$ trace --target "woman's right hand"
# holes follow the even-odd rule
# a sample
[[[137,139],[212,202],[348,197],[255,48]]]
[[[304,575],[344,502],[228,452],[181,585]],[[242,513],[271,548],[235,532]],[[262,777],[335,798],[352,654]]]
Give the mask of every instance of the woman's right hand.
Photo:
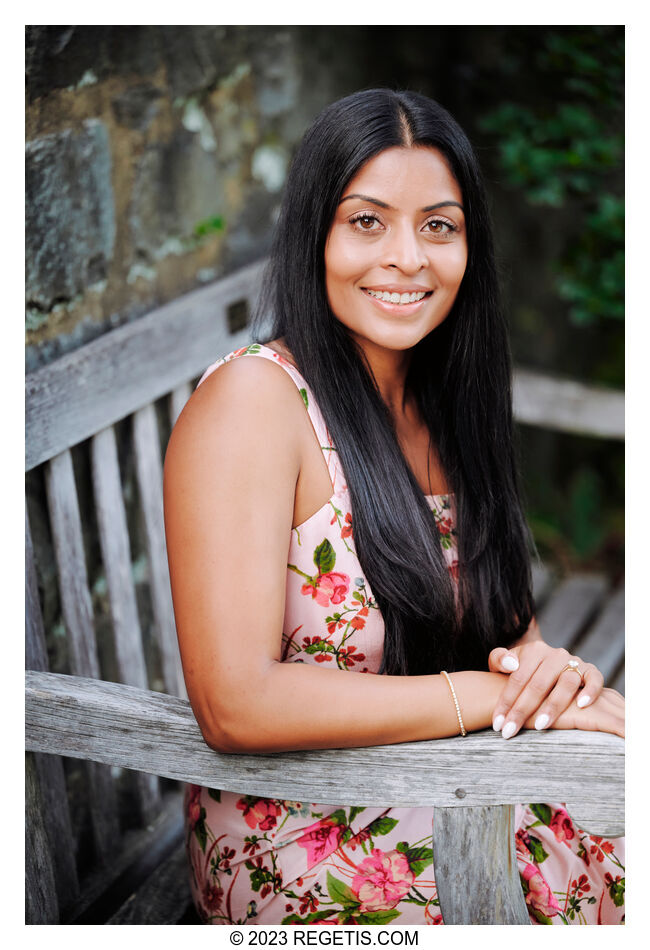
[[[624,737],[625,733],[625,701],[622,695],[614,689],[604,688],[595,701],[585,708],[578,707],[575,699],[564,712],[559,715],[550,728],[555,729],[579,729],[587,731],[598,731],[610,733]],[[526,728],[534,728],[534,722],[530,721],[526,723]]]

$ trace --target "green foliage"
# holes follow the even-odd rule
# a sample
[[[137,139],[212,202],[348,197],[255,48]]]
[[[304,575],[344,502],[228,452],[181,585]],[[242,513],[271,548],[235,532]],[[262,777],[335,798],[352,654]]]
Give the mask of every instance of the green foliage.
[[[533,57],[535,72],[542,89],[533,101],[501,103],[481,120],[480,127],[498,138],[499,165],[509,187],[523,191],[529,204],[570,211],[574,223],[573,232],[559,249],[554,265],[556,291],[569,305],[570,320],[577,326],[588,325],[602,318],[623,319],[624,252],[624,214],[620,180],[623,157],[623,73],[624,41],[621,29],[589,27],[568,31],[540,30],[541,45]],[[528,68],[521,55],[520,68],[524,78]]]
[[[210,236],[221,232],[224,228],[224,221],[222,217],[215,215],[197,222],[194,227],[194,236],[200,238]]]

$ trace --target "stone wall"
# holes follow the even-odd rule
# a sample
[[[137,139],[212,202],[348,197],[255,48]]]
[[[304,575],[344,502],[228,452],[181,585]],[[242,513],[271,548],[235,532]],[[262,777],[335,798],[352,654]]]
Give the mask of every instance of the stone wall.
[[[292,149],[313,117],[325,104],[361,84],[357,59],[347,54],[358,40],[357,30],[319,29],[306,45],[303,27],[41,27],[27,27],[26,264],[26,360],[28,372],[106,331],[266,253]]]

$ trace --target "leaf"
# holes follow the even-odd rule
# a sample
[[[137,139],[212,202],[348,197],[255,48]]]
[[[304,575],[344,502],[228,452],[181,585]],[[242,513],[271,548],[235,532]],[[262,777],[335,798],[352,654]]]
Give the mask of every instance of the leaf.
[[[208,788],[208,793],[211,798],[218,802],[221,802],[221,790],[218,789]]]
[[[326,537],[317,547],[314,552],[314,562],[320,574],[325,574],[329,572],[334,568],[336,561],[336,555],[333,546]]]
[[[382,817],[372,821],[368,827],[369,832],[372,836],[387,835],[398,823],[397,819],[386,817]]]
[[[410,868],[416,877],[420,875],[424,869],[432,863],[433,859],[433,852],[431,848],[422,846],[410,849],[405,852]]]
[[[355,918],[356,922],[360,924],[369,924],[384,925],[389,923],[397,917],[400,916],[400,911],[394,910],[385,910],[357,915]]]
[[[531,835],[529,835],[527,843],[535,864],[540,864],[549,857],[543,846],[541,840]]]
[[[305,388],[300,388],[299,392],[300,392],[306,408],[308,408],[308,396]]]
[[[348,820],[348,824],[351,825],[355,817],[362,812],[365,811],[365,806],[353,806],[350,811]]]
[[[529,806],[531,810],[544,825],[550,825],[552,816],[552,812],[548,805],[541,803],[536,803]]]
[[[327,886],[329,895],[333,901],[341,904],[347,909],[361,905],[357,896],[348,885],[336,878],[328,870],[327,875]]]

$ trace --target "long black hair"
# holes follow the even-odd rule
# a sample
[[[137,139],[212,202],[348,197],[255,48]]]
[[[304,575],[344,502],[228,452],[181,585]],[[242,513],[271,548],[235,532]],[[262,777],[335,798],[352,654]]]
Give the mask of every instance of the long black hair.
[[[499,644],[507,646],[526,631],[533,614],[528,533],[520,499],[513,444],[510,355],[505,323],[499,302],[490,218],[480,170],[470,143],[461,128],[441,106],[421,94],[375,89],[353,94],[326,107],[306,133],[291,165],[255,325],[272,314],[273,325],[263,341],[282,337],[315,396],[340,457],[351,498],[353,533],[358,558],[384,618],[385,638],[381,672],[410,675],[460,669],[486,669],[488,652]],[[437,448],[455,504],[458,541],[458,600],[444,560],[439,532],[421,490],[399,446],[391,417],[360,350],[330,308],[326,294],[324,256],[327,237],[344,189],[365,162],[389,147],[429,145],[443,153],[462,191],[467,228],[468,264],[456,299],[447,319],[414,347],[406,381]]]

